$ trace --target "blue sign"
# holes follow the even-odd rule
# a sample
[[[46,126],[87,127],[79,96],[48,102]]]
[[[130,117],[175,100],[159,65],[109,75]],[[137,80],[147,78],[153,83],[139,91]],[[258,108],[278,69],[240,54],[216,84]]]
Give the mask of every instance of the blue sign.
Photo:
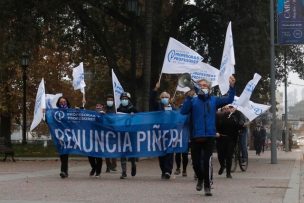
[[[302,0],[278,0],[277,3],[278,25],[278,43],[281,44],[303,44],[304,42],[304,1]]]
[[[151,157],[164,155],[167,153],[177,152],[178,153],[187,151],[188,147],[189,134],[188,123],[188,116],[182,115],[177,111],[168,111],[148,112],[132,114],[103,114],[93,111],[77,109],[49,109],[46,113],[47,122],[53,139],[59,153],[62,154],[77,154],[86,156],[115,158],[116,157]]]

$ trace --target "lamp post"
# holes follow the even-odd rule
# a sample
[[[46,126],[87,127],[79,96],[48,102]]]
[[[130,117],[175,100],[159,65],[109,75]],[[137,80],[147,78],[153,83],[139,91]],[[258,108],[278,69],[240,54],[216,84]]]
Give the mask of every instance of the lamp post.
[[[133,96],[133,101],[136,102],[136,91],[134,88],[136,85],[136,71],[137,67],[136,58],[137,53],[136,52],[137,39],[135,27],[136,25],[137,16],[138,18],[140,14],[140,7],[138,1],[139,0],[127,0],[126,3],[126,8],[131,21],[130,44],[130,52],[131,50],[130,57],[130,69],[132,73],[131,77],[130,88],[131,86],[130,91]]]
[[[26,70],[29,64],[29,55],[27,53],[23,52],[21,58],[21,65],[23,73],[23,117],[22,134],[22,144],[26,144],[27,143],[26,138],[26,78],[27,80],[26,74]]]

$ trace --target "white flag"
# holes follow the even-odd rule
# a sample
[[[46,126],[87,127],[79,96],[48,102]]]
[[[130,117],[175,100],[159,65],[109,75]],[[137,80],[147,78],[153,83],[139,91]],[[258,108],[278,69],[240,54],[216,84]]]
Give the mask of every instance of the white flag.
[[[114,97],[115,107],[116,111],[119,106],[120,104],[120,97],[122,92],[123,94],[124,90],[117,78],[112,68],[112,75],[113,91]]]
[[[35,104],[34,115],[32,123],[30,127],[30,131],[31,131],[40,123],[43,118],[43,112],[46,106],[45,105],[45,89],[44,80],[43,77],[39,85],[36,97]]]
[[[72,73],[73,79],[73,84],[74,90],[80,89],[80,90],[84,95],[84,88],[86,85],[84,81],[84,73],[83,62],[81,62],[78,67],[73,68],[73,75]]]
[[[46,94],[45,98],[46,102],[46,109],[57,108],[56,104],[60,96],[61,98],[62,94],[63,93],[57,93],[56,95],[52,94]]]
[[[231,27],[231,23],[230,21],[227,29],[223,53],[221,63],[219,76],[218,80],[219,88],[221,92],[222,95],[224,95],[228,92],[229,88],[229,77],[236,72],[235,71],[234,67],[235,63],[234,49],[232,33]]]
[[[218,80],[219,70],[208,64],[203,62],[200,62],[199,65],[200,66],[199,69],[198,69],[193,72],[191,72],[191,78],[195,81],[203,79],[205,79],[211,82],[213,87],[217,85],[218,85]]]
[[[253,91],[261,78],[261,76],[259,74],[255,73],[253,79],[249,81],[241,94],[236,104],[240,106],[244,106],[245,104],[249,102],[251,96]]]
[[[170,37],[167,47],[165,56],[162,69],[162,73],[172,74],[176,74],[190,72],[194,70],[199,68],[199,64],[203,59],[203,57],[201,56],[196,52],[175,39]]]
[[[266,105],[262,104],[255,103],[251,101],[246,102],[248,103],[244,103],[240,106],[241,105],[237,105],[238,101],[239,98],[235,96],[234,101],[232,105],[244,114],[249,120],[250,121],[254,120],[256,118],[266,112],[271,106]]]

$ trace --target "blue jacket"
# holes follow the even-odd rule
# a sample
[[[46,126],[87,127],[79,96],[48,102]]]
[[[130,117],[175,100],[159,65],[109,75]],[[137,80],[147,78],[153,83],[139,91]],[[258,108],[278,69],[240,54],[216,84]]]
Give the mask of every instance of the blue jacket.
[[[228,92],[228,96],[220,97],[211,96],[206,99],[202,99],[198,97],[187,97],[184,102],[181,108],[181,114],[187,114],[191,113],[192,125],[192,135],[191,139],[201,138],[208,137],[215,137],[216,133],[216,113],[217,109],[225,105],[232,103],[234,99],[235,93],[235,89],[231,87]]]

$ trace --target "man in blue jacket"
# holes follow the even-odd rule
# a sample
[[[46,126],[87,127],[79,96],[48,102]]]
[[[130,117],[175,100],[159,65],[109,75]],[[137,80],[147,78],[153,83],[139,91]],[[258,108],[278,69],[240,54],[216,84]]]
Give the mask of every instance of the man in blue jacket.
[[[187,92],[187,96],[182,106],[181,111],[182,114],[191,114],[192,124],[191,149],[191,153],[193,164],[193,168],[198,179],[196,187],[196,191],[201,191],[204,182],[204,190],[206,196],[212,196],[211,190],[211,186],[210,182],[212,175],[212,154],[214,146],[214,142],[216,134],[216,113],[217,109],[225,105],[232,103],[234,99],[235,94],[234,83],[235,85],[235,80],[234,76],[230,76],[229,82],[230,88],[227,96],[221,97],[210,96],[211,84],[209,81],[204,79],[197,81],[197,83],[200,89],[196,88],[196,90],[191,90]],[[196,91],[197,96],[194,95]]]

